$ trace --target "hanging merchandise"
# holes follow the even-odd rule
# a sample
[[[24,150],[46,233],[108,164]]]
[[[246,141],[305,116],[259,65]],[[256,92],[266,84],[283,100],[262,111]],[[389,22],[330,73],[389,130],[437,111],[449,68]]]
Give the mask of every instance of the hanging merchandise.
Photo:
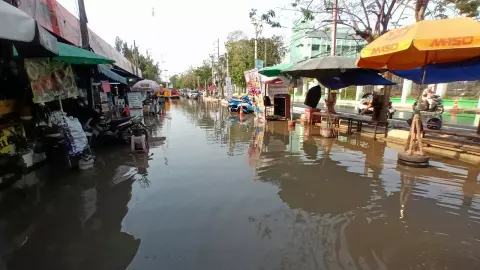
[[[69,154],[73,156],[73,155],[77,155],[82,153],[85,148],[87,147],[88,143],[85,132],[83,130],[82,126],[77,118],[71,117],[67,117],[65,112],[57,111],[53,111],[50,116],[50,122],[62,128],[64,132],[65,138],[68,144],[69,148]]]
[[[101,92],[99,93],[100,95],[100,101],[103,103],[108,102],[108,97],[106,93],[105,92]]]
[[[101,83],[102,89],[104,93],[109,93],[111,89],[110,88],[110,82],[108,81],[101,81]]]
[[[71,66],[66,63],[57,62],[46,60],[33,60],[27,59],[25,62],[25,67],[30,81],[33,94],[33,101],[36,103],[43,103],[52,101],[57,98],[64,99],[78,96],[79,92],[75,82],[75,78]]]

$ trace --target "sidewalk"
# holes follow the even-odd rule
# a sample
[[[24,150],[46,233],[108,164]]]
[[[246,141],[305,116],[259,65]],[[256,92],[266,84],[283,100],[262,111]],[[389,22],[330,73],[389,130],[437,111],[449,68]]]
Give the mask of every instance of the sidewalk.
[[[454,110],[452,106],[446,106],[445,108],[445,112],[449,112],[453,113],[462,114],[460,113],[467,114],[480,114],[480,108],[461,108],[455,109]],[[406,111],[411,111],[412,109],[412,104],[392,103],[393,107],[397,110]],[[337,106],[352,107],[352,108],[356,107],[356,101],[350,100],[337,100],[336,104]],[[303,103],[305,98],[301,97],[295,97],[294,102],[295,103],[299,102]],[[324,107],[324,101],[322,98],[319,103],[320,105],[321,103]]]

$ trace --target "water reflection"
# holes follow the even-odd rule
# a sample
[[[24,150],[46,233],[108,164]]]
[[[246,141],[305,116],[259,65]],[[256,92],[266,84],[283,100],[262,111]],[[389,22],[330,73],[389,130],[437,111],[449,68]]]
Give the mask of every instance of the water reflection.
[[[124,269],[130,264],[140,244],[139,240],[121,230],[121,223],[128,210],[126,206],[131,197],[132,184],[141,174],[146,165],[137,161],[126,151],[112,151],[110,148],[107,152],[99,153],[95,169],[87,171],[75,172],[60,177],[51,182],[48,178],[51,174],[43,169],[28,176],[28,185],[21,181],[11,189],[3,192],[0,204],[0,238],[3,239],[0,257],[3,261],[3,269]]]
[[[426,169],[405,168],[396,164],[396,153],[400,147],[353,136],[325,139],[316,136],[318,129],[298,126],[290,131],[284,121],[269,122],[264,126],[256,126],[251,115],[241,122],[217,102],[182,100],[171,104],[167,116],[144,119],[152,128],[152,140],[149,154],[132,154],[126,149],[106,149],[98,154],[97,165],[92,171],[76,172],[52,182],[26,180],[16,188],[0,194],[0,268],[13,269],[343,269],[479,269],[480,243],[478,231],[480,214],[478,177],[480,170],[456,161],[433,158],[431,167]]]

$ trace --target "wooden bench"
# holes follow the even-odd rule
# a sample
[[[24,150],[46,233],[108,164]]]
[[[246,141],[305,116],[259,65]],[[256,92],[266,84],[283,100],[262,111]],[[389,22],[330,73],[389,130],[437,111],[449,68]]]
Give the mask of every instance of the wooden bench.
[[[362,115],[355,116],[351,116],[344,115],[340,116],[340,118],[348,122],[347,131],[348,134],[353,134],[353,129],[356,129],[357,133],[362,131],[363,122],[364,123],[375,126],[374,127],[374,139],[376,139],[376,135],[377,133],[378,127],[383,127],[384,129],[384,137],[387,137],[388,133],[388,121],[378,121],[372,120],[370,116],[360,116]],[[354,122],[356,126],[355,128],[354,126]]]
[[[333,122],[333,125],[338,128],[340,123],[340,116],[337,114],[331,114],[324,112],[313,112],[312,114],[314,119],[318,119],[318,123],[322,123],[322,119],[326,119],[324,120],[329,121]]]
[[[437,130],[425,129],[424,127],[423,132],[423,136],[424,138],[427,133],[433,134],[446,135],[450,136],[466,138],[468,139],[480,141],[480,135],[475,132],[476,131],[468,132],[456,132],[444,130]]]

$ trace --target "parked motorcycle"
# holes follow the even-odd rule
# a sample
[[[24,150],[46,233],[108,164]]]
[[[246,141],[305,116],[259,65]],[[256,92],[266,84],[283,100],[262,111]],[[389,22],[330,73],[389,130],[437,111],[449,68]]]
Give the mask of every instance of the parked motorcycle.
[[[430,103],[428,109],[423,103],[419,105],[419,110],[423,112],[431,112],[439,114],[441,114],[444,112],[444,108],[443,101],[442,97],[438,95],[434,95],[433,94],[431,103]],[[418,102],[415,102],[412,107],[414,110],[417,106]]]
[[[85,125],[84,130],[92,132],[95,140],[104,138],[108,141],[116,140],[128,144],[130,143],[131,136],[135,134],[135,135],[144,134],[148,141],[148,131],[140,116],[118,118],[120,119],[106,119],[105,115],[101,112],[97,112],[91,119],[89,119]]]
[[[233,112],[238,113],[240,108],[242,109],[242,112],[246,114],[254,112],[253,104],[252,103],[248,96],[243,96],[239,99],[234,99],[230,101],[229,100],[228,108],[230,112]]]
[[[365,93],[361,98],[360,103],[359,101],[358,112],[360,114],[364,114],[369,115],[373,114],[373,107],[370,107],[366,112],[365,110],[368,106],[368,104],[372,102],[373,98],[373,93]],[[396,111],[393,107],[391,101],[389,101],[388,106],[387,118],[391,120],[396,112]]]

